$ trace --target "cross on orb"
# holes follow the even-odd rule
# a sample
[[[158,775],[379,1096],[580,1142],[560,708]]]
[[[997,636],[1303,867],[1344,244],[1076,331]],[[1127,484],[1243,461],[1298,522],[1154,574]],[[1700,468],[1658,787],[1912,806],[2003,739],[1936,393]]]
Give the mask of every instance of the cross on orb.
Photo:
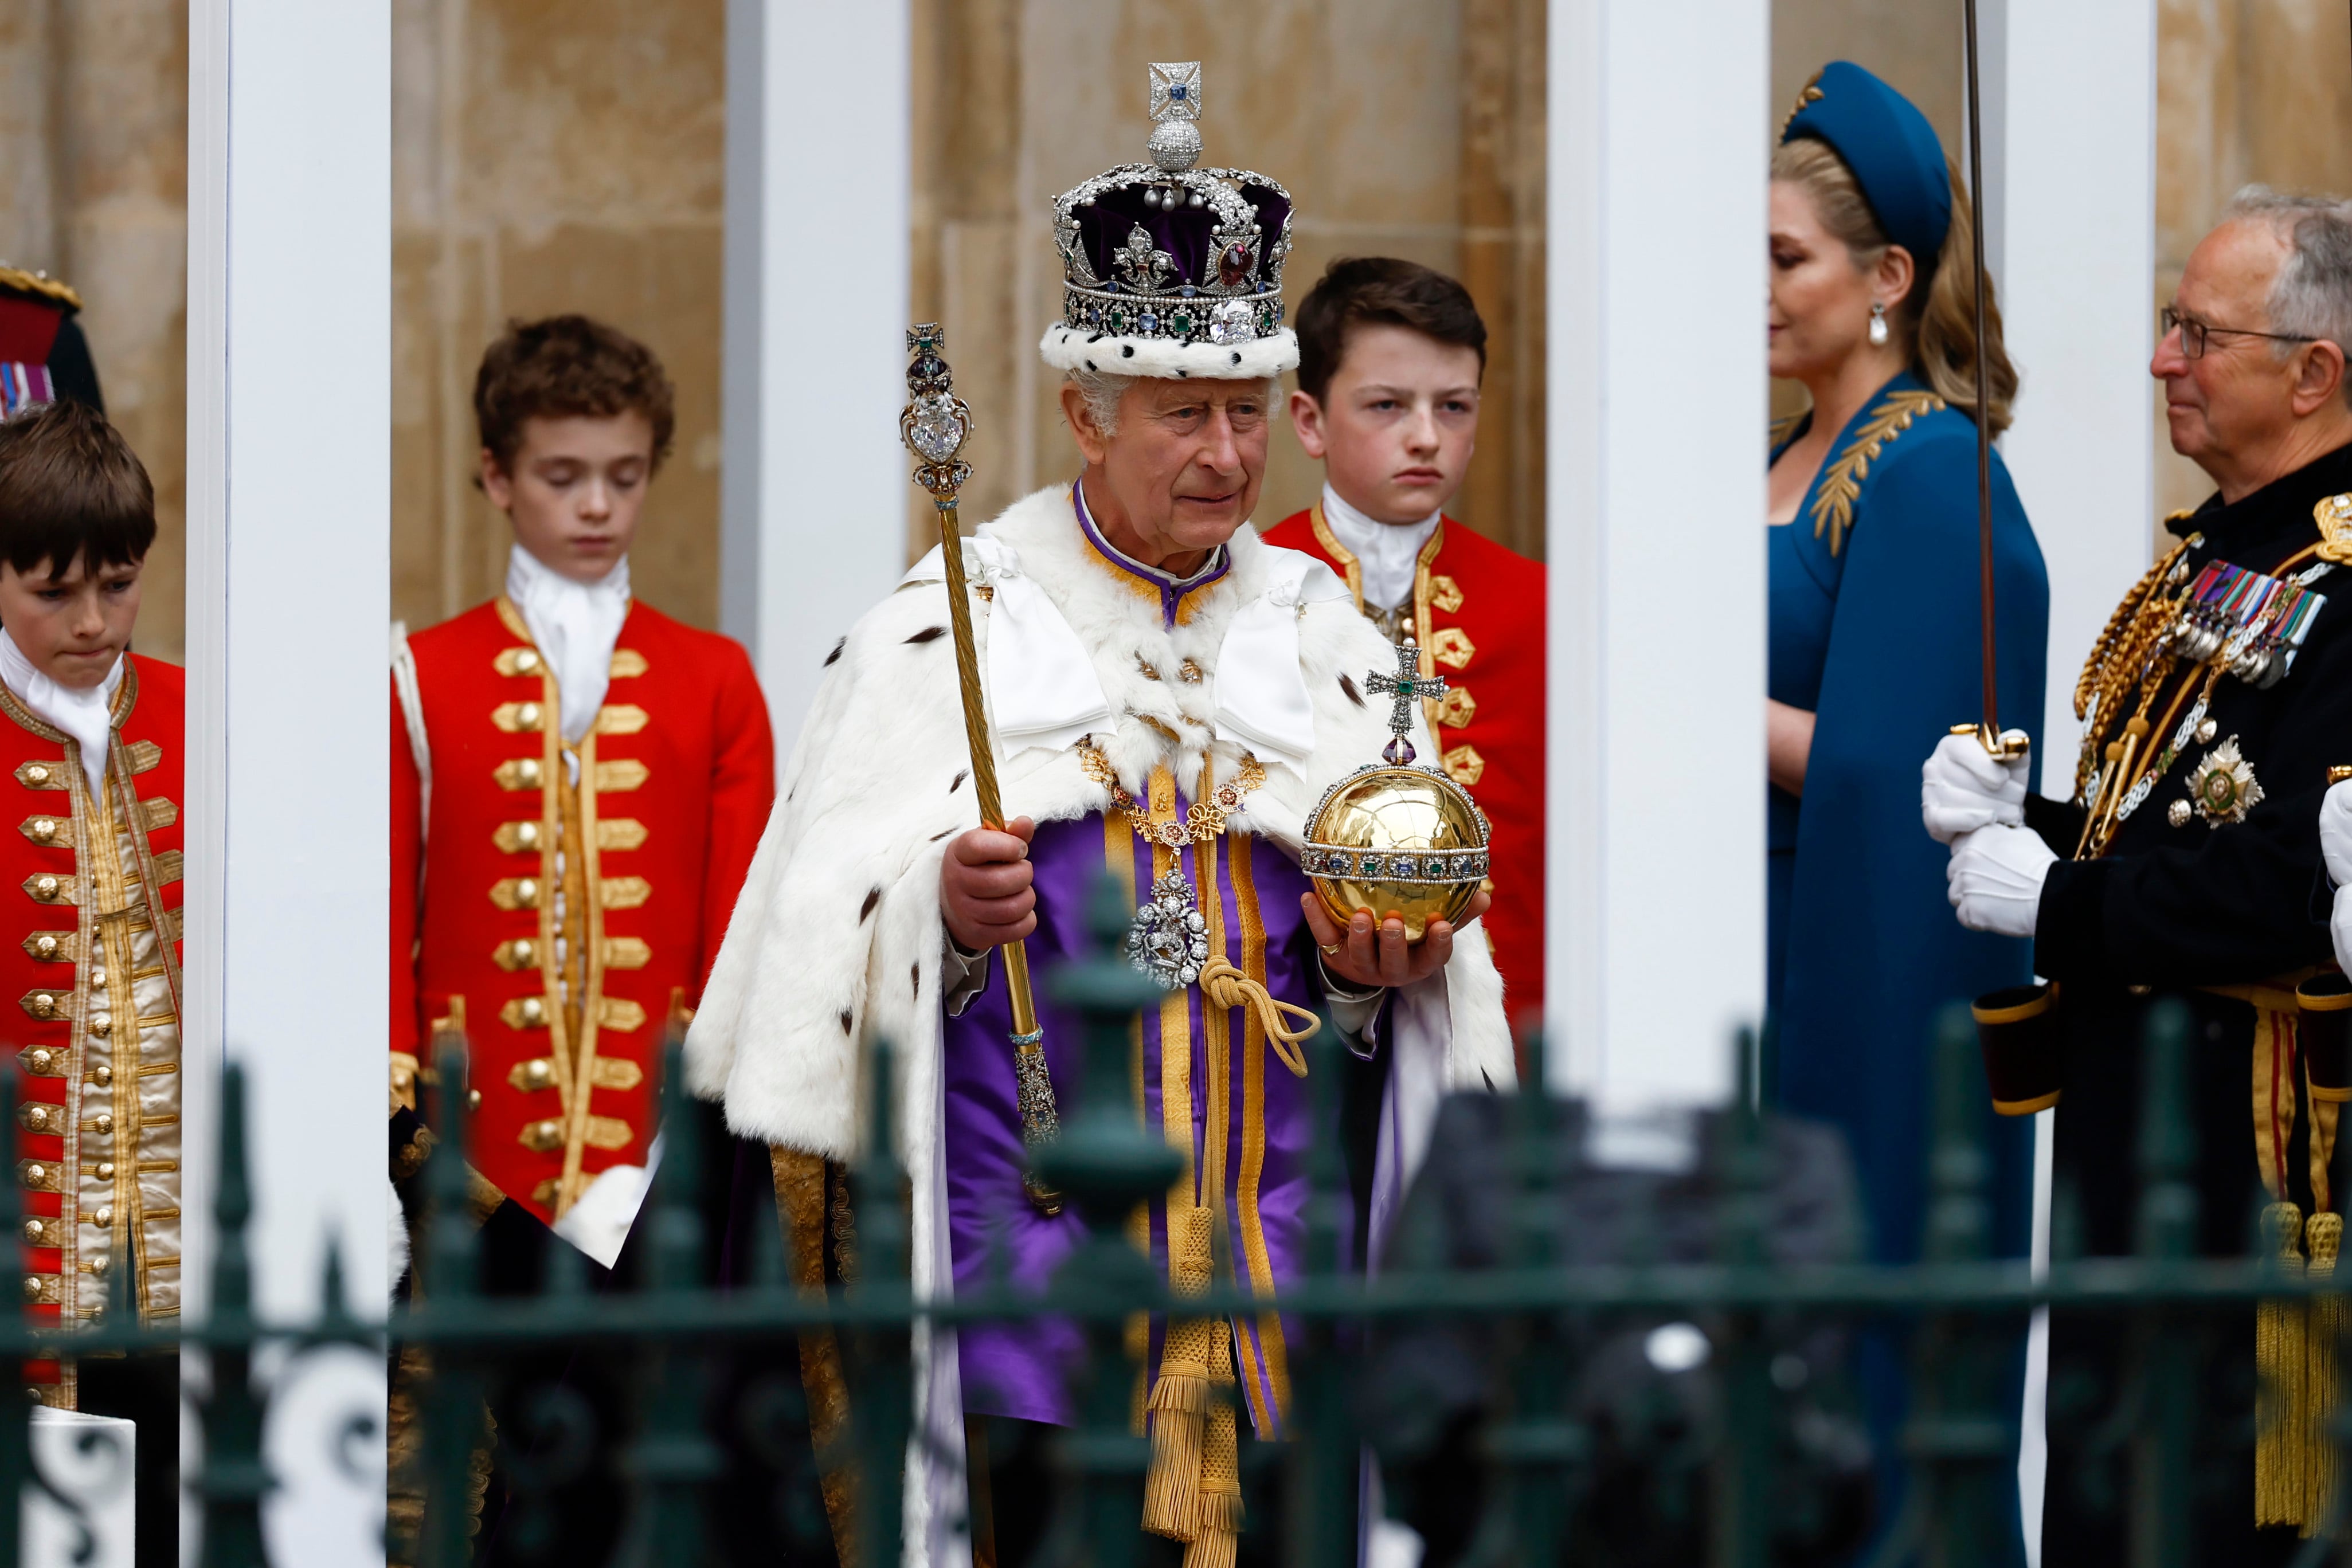
[[[1383,751],[1383,758],[1395,767],[1412,763],[1416,754],[1407,736],[1410,727],[1412,703],[1417,699],[1440,699],[1449,687],[1441,676],[1421,677],[1419,648],[1410,632],[1394,647],[1397,664],[1394,676],[1374,671],[1367,674],[1367,686],[1370,693],[1393,696],[1389,726],[1395,737]]]

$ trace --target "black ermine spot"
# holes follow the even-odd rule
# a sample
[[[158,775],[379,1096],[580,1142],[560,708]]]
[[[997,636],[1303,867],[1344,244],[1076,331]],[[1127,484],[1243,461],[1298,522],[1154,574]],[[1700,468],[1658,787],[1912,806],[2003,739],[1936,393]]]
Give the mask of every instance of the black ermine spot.
[[[833,648],[824,660],[821,667],[830,666],[839,660],[845,647],[845,635],[835,643]]]
[[[877,885],[871,889],[863,901],[858,919],[861,924],[871,916],[882,895],[882,889]]]
[[[950,785],[950,793],[957,792],[969,776],[968,770],[959,770]]]
[[[845,1035],[849,1035],[853,1030],[853,1015],[850,1009],[845,1009],[838,1015],[840,1024]]]
[[[919,998],[920,982],[920,967],[919,961],[910,965],[910,983],[913,994]]]
[[[1339,685],[1347,697],[1357,706],[1360,708],[1365,706],[1363,696],[1350,676],[1344,673],[1338,677]]]
[[[907,638],[905,642],[909,644],[921,644],[929,643],[947,633],[948,628],[944,626],[932,626],[919,631]]]
[[[930,836],[929,841],[937,842],[949,837],[956,831],[952,828],[940,831]]]

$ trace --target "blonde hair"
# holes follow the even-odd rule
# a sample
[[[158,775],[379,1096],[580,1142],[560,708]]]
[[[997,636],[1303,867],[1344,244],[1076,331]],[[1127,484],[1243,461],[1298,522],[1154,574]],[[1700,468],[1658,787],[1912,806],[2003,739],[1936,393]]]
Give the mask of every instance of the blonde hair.
[[[1905,299],[1889,313],[1889,326],[1910,346],[1910,369],[1951,407],[1973,416],[1975,407],[1973,241],[1969,198],[1956,165],[1946,158],[1952,195],[1951,224],[1937,257],[1915,257],[1915,281]],[[1845,246],[1857,270],[1874,268],[1890,244],[1850,169],[1834,149],[1814,138],[1801,136],[1778,147],[1771,161],[1770,178],[1793,183],[1807,193],[1824,228]],[[1985,278],[1988,425],[1996,436],[2008,428],[2020,377],[2003,347],[2000,314],[1992,278]]]

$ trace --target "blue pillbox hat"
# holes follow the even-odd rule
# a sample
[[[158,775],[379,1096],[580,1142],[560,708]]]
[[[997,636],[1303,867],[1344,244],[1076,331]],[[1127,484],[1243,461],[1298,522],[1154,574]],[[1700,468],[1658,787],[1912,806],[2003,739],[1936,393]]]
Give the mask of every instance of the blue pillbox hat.
[[[1780,137],[1781,144],[1804,136],[1827,143],[1845,162],[1887,237],[1910,252],[1923,274],[1934,266],[1952,222],[1950,181],[1944,152],[1931,125],[1914,104],[1871,72],[1848,61],[1828,63],[1804,90]]]

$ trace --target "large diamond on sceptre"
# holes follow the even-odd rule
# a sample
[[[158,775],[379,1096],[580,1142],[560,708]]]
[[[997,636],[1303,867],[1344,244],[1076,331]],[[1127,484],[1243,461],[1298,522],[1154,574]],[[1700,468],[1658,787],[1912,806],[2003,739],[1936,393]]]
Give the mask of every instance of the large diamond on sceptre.
[[[950,498],[970,478],[970,467],[956,458],[971,432],[970,408],[952,392],[952,372],[940,352],[945,339],[937,324],[921,324],[909,329],[907,343],[912,356],[906,374],[911,400],[901,414],[901,439],[922,460],[912,477],[936,498]]]
[[[1396,650],[1396,673],[1370,672],[1368,689],[1391,697],[1391,739],[1380,763],[1367,764],[1327,790],[1307,822],[1301,865],[1334,921],[1344,925],[1360,909],[1381,920],[1393,914],[1403,919],[1409,939],[1419,940],[1432,919],[1459,923],[1488,874],[1491,863],[1491,827],[1467,792],[1439,768],[1415,765],[1417,755],[1408,735],[1414,703],[1444,695],[1444,680],[1421,674],[1419,649],[1409,628]]]

